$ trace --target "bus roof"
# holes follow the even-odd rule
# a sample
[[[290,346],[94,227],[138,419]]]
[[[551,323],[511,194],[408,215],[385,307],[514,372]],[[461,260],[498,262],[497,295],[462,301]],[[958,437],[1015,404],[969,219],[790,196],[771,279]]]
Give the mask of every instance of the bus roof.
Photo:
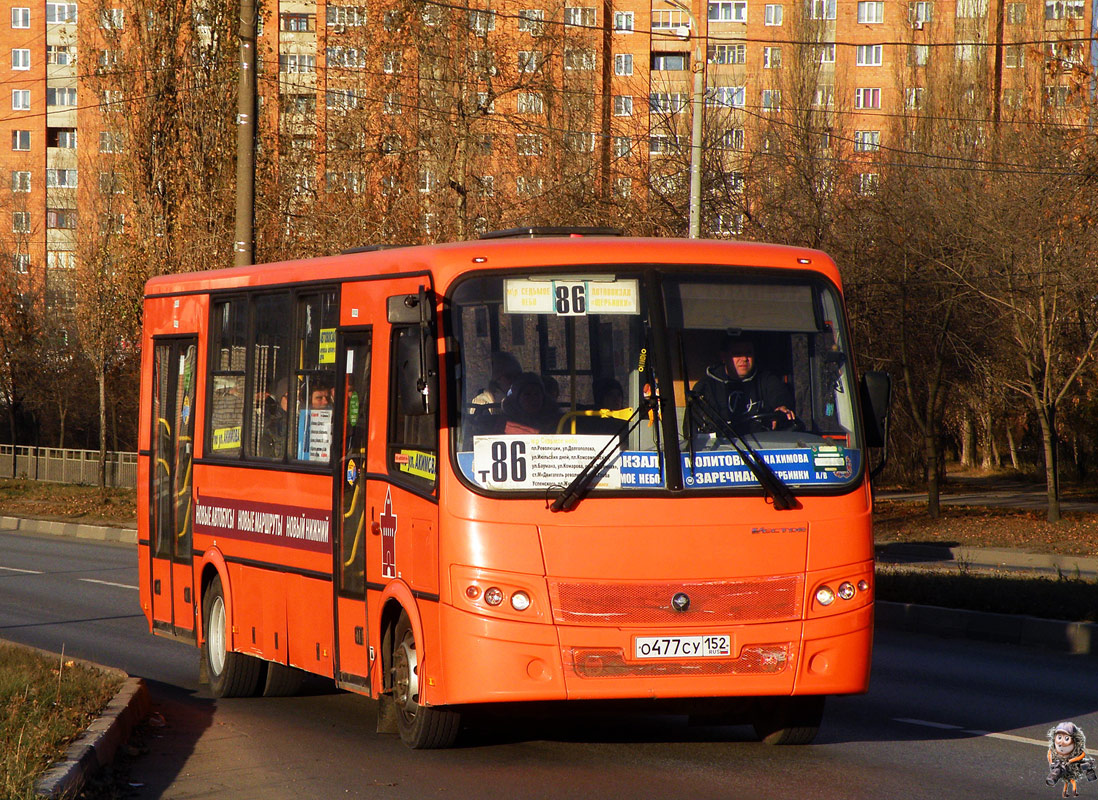
[[[150,279],[145,286],[146,297],[229,290],[268,285],[285,285],[303,282],[338,281],[363,277],[428,272],[433,276],[436,289],[445,290],[456,277],[473,269],[524,269],[559,266],[638,264],[684,265],[697,264],[766,268],[809,269],[824,274],[838,286],[842,286],[833,260],[820,250],[764,243],[699,239],[595,237],[550,237],[538,238],[476,240],[446,244],[389,248],[365,252],[160,276]]]

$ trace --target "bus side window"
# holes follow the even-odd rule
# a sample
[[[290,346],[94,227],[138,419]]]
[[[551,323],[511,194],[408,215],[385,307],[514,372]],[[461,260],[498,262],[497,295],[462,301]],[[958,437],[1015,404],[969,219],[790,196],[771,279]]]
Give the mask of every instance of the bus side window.
[[[330,463],[333,437],[333,418],[336,348],[336,328],[338,320],[337,296],[333,290],[316,294],[304,295],[298,298],[298,322],[297,359],[293,393],[295,447],[294,454],[297,460],[320,464]]]
[[[206,452],[215,457],[240,458],[242,440],[247,342],[247,304],[243,298],[215,303],[211,320],[212,356],[211,395],[209,404],[208,437]]]
[[[409,413],[402,405],[399,395],[400,368],[398,363],[400,354],[407,351],[413,340],[418,341],[420,334],[420,325],[393,326],[391,337],[390,380],[389,401],[390,405],[388,447],[390,472],[422,488],[432,488],[437,477],[438,423],[438,412],[423,414]]]

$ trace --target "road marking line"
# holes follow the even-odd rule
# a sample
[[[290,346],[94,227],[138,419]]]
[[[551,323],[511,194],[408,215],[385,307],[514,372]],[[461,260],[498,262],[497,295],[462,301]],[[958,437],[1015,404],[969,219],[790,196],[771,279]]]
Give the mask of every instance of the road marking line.
[[[138,590],[137,586],[130,585],[107,581],[92,579],[77,579],[81,581],[104,585],[134,590]]]
[[[965,729],[960,726],[910,718],[894,718],[894,721],[945,730],[955,730],[960,732],[977,736],[993,738],[1009,741],[1030,744],[1046,748],[1048,748],[1048,740],[1038,740],[1005,733],[1000,733],[974,729]]]
[[[0,570],[2,570],[20,573],[29,574],[45,574],[41,571],[24,569],[8,567],[0,566]]]
[[[963,730],[960,726],[915,719],[907,718],[894,718],[894,721],[934,728],[938,729],[955,730]]]
[[[1050,743],[1046,740],[1038,740],[1009,734],[966,729],[965,732],[971,734],[1010,741],[1035,745],[1046,749]]]

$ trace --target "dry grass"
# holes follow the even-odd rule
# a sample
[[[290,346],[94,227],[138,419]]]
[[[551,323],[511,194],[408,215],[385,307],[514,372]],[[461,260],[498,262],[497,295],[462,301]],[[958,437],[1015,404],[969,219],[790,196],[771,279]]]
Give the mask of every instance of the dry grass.
[[[30,798],[34,796],[34,783],[50,764],[59,759],[67,746],[102,710],[122,685],[122,678],[94,670],[60,657],[51,657],[17,646],[0,643],[0,796],[7,798]]]
[[[136,491],[132,489],[108,489],[103,493],[97,487],[51,483],[17,479],[0,479],[0,514],[99,524],[133,524],[136,512]]]

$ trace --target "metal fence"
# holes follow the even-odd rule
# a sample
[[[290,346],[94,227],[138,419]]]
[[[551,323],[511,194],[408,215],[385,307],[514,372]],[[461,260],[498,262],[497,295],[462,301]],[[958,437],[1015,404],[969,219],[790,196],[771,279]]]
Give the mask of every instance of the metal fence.
[[[22,478],[47,482],[74,484],[98,485],[99,451],[89,450],[0,445],[0,478]],[[136,487],[137,453],[108,451],[106,455],[106,485],[117,488],[132,488]]]

